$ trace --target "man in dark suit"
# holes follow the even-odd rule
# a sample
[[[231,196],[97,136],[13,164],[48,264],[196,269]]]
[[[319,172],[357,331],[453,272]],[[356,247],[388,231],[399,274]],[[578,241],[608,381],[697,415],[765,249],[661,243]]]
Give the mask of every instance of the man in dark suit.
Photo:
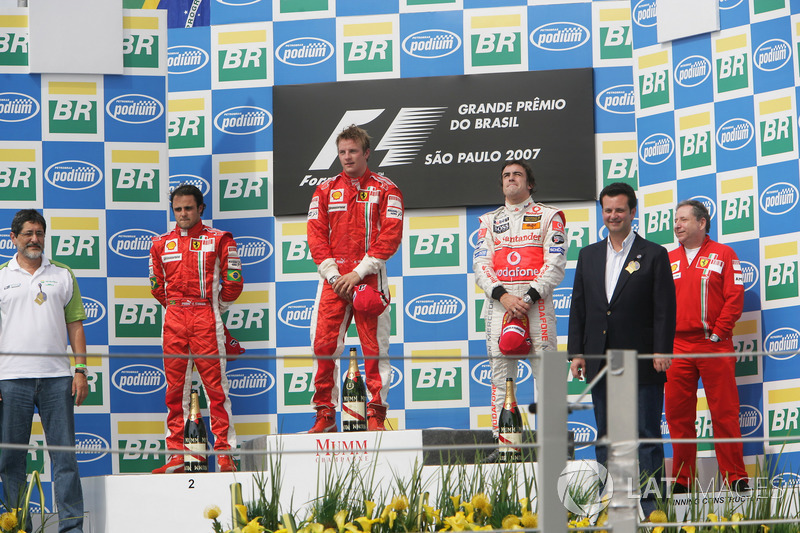
[[[604,224],[608,230],[608,238],[581,249],[576,269],[569,320],[568,351],[572,358],[571,371],[574,378],[592,380],[606,363],[599,357],[585,359],[583,355],[600,355],[611,349],[631,349],[643,354],[672,354],[676,315],[676,300],[667,249],[641,237],[632,230],[637,202],[634,190],[625,183],[613,183],[602,190],[599,198]],[[657,357],[653,359],[640,359],[638,363],[638,426],[640,438],[660,438],[663,391],[669,359]],[[647,444],[639,446],[639,467],[643,479],[653,475],[660,490],[664,455],[662,444]],[[593,387],[592,396],[599,439],[605,436],[607,416],[606,382],[604,377]],[[605,465],[607,458],[606,447],[597,446],[595,451],[598,462]]]

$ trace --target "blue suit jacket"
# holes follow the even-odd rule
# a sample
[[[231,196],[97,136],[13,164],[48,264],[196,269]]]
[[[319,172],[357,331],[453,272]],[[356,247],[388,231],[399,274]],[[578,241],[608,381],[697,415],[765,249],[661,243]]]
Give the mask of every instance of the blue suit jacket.
[[[660,245],[648,241],[637,234],[621,271],[612,299],[608,303],[605,291],[605,274],[607,239],[583,248],[579,255],[574,281],[569,323],[568,350],[571,355],[588,355],[605,354],[608,349],[633,349],[642,354],[672,353],[676,319],[676,301],[674,285],[667,250]],[[639,383],[664,383],[667,374],[654,371],[652,360],[639,360]],[[605,363],[601,359],[586,358],[586,379],[591,380]]]

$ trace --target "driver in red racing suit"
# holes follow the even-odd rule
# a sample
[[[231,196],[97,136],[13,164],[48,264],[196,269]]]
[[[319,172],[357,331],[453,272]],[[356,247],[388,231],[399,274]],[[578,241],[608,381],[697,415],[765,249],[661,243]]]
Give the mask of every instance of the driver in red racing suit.
[[[201,216],[205,206],[201,192],[194,186],[185,184],[176,188],[171,195],[172,208],[176,219],[176,228],[168,233],[154,238],[150,253],[150,271],[151,293],[165,308],[163,327],[164,367],[167,381],[166,402],[168,408],[166,445],[169,450],[184,450],[183,431],[189,408],[192,368],[192,361],[197,369],[209,400],[211,430],[215,437],[214,450],[227,450],[236,445],[236,437],[233,426],[226,373],[226,340],[222,314],[239,296],[243,287],[241,264],[235,242],[230,233],[213,229],[201,223]],[[184,471],[184,456],[175,454],[162,466],[152,473],[178,473]],[[235,471],[234,463],[229,455],[217,455],[218,471]],[[223,355],[215,358],[175,358],[172,354]]]
[[[311,323],[311,342],[314,354],[314,377],[315,391],[312,402],[316,410],[316,421],[309,433],[336,431],[335,408],[339,393],[335,377],[338,357],[344,349],[344,335],[354,317],[365,360],[366,387],[368,392],[367,419],[368,430],[384,430],[391,371],[388,354],[391,319],[389,306],[378,317],[356,310],[352,306],[353,290],[359,283],[367,284],[389,297],[389,287],[385,263],[397,250],[401,242],[403,225],[403,201],[401,192],[391,180],[370,171],[367,165],[369,154],[369,138],[365,130],[352,125],[341,132],[335,141],[343,172],[319,185],[312,198],[308,214],[307,235],[311,253],[321,278]]]
[[[563,213],[555,208],[534,202],[531,196],[535,183],[530,166],[524,161],[518,160],[504,163],[501,174],[501,184],[506,201],[504,206],[481,216],[478,240],[473,259],[473,267],[477,283],[487,296],[482,315],[485,320],[488,352],[492,377],[492,406],[491,417],[493,434],[498,437],[498,418],[504,401],[506,377],[516,378],[518,359],[500,353],[499,342],[504,314],[509,310],[515,318],[528,317],[533,351],[557,350],[556,319],[552,299],[552,292],[564,278],[567,249]]]

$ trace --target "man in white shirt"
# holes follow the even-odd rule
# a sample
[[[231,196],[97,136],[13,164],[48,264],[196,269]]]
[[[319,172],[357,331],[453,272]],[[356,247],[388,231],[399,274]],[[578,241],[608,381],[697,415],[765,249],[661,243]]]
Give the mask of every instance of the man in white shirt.
[[[52,446],[75,446],[74,406],[82,404],[88,393],[86,374],[86,342],[82,322],[86,317],[77,282],[71,270],[65,265],[50,261],[44,256],[46,223],[41,214],[32,208],[18,211],[12,222],[10,237],[17,249],[15,257],[0,266],[0,421],[0,440],[5,444],[29,444],[35,406],[39,412],[47,443]],[[52,451],[50,455],[59,520],[58,533],[83,533],[83,498],[75,451]],[[19,507],[21,491],[25,490],[27,450],[9,448],[0,453],[0,471],[8,507]],[[75,369],[73,374],[67,352],[67,340],[75,356]],[[47,357],[23,354],[47,354]]]

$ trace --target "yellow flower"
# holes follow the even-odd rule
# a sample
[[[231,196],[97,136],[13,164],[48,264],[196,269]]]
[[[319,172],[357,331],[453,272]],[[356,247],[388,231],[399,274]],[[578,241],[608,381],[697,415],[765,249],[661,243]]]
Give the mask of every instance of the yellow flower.
[[[763,532],[766,533],[771,529],[767,526],[763,524],[761,526]]]
[[[242,533],[260,533],[266,530],[258,521],[258,518],[255,518],[242,528]],[[237,504],[237,509],[239,506]]]
[[[502,529],[506,530],[511,529],[520,528],[520,519],[515,515],[508,515],[502,519]]]
[[[460,501],[461,503],[460,495],[455,495],[457,496],[451,496],[450,499],[452,500],[454,507],[455,511],[458,511],[461,505]]]
[[[433,524],[440,522],[440,510],[436,509],[429,505],[423,504],[423,509],[425,514],[425,518],[426,522]]]
[[[660,526],[657,527],[653,529],[653,533],[663,533],[664,531],[664,527]]]
[[[531,513],[528,511],[524,511],[520,521],[522,526],[526,528],[538,528],[538,513]]]
[[[394,522],[397,518],[397,512],[393,510],[391,511],[390,511],[388,516],[389,518],[389,526],[390,530],[394,526]]]
[[[528,509],[529,501],[529,499],[527,498],[522,498],[518,501],[520,502],[522,511],[524,511]]]
[[[215,505],[210,505],[205,508],[204,513],[204,518],[213,520],[219,517],[221,513],[221,509]],[[0,517],[0,527],[2,527],[2,517]]]
[[[240,521],[245,523],[248,521],[247,518],[247,509],[245,505],[240,504],[236,504],[234,507],[237,512]]]
[[[331,528],[327,528],[325,529],[324,529],[323,533],[335,533],[338,531],[335,529]]]
[[[668,521],[666,514],[663,510],[655,510],[650,513],[649,517],[649,521],[655,523],[664,523]]]
[[[473,496],[471,503],[474,508],[481,511],[487,516],[491,516],[492,512],[492,506],[488,497],[484,493],[480,493]]]
[[[323,533],[324,529],[325,529],[323,524],[314,522],[308,525],[308,529],[310,533]]]
[[[345,508],[345,510],[341,510],[334,515],[334,521],[336,524],[338,529],[338,533],[343,533],[344,531],[345,522],[347,517],[348,512]]]
[[[360,517],[355,520],[361,527],[364,532],[369,533],[371,532],[371,527],[374,523],[379,522],[380,518],[374,519],[370,519],[366,517]]]
[[[454,516],[445,518],[444,521],[446,525],[445,529],[450,529],[453,531],[463,531],[468,529],[469,525],[463,511],[458,511]]]
[[[18,520],[16,515],[9,512],[4,512],[0,517],[0,528],[9,531],[18,525]]]
[[[694,526],[684,526],[680,529],[683,531],[685,531],[688,533],[695,533],[696,529],[696,527]]]
[[[365,515],[368,519],[372,517],[372,513],[376,505],[373,501],[365,500],[365,508],[366,510]]]
[[[407,496],[403,495],[392,499],[391,506],[393,510],[400,512],[408,509],[409,503]]]

